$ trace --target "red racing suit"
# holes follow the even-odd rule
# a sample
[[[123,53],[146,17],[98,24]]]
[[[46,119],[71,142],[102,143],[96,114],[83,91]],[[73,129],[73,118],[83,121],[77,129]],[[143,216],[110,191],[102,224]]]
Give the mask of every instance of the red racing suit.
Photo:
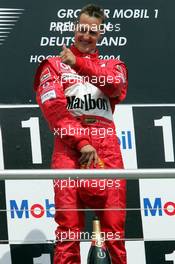
[[[73,68],[63,63],[59,57],[51,58],[42,62],[37,71],[34,85],[37,101],[54,135],[54,148],[51,168],[56,169],[62,168],[69,169],[75,169],[80,168],[78,160],[80,157],[80,149],[87,144],[91,144],[96,150],[105,169],[118,168],[123,168],[123,163],[119,144],[116,136],[112,113],[113,113],[115,105],[125,98],[127,90],[127,71],[124,63],[117,59],[101,60],[98,57],[98,51],[92,54],[83,54],[72,45],[71,50],[76,57],[76,63]],[[110,234],[110,237],[106,237],[106,244],[109,250],[113,264],[126,264],[126,252],[123,239],[124,235],[125,211],[112,210],[114,208],[126,208],[126,184],[125,180],[117,180],[103,179],[104,186],[102,188],[102,179],[94,180],[94,179],[82,181],[79,179],[73,181],[68,180],[64,180],[64,189],[61,180],[54,180],[55,200],[56,209],[62,208],[64,211],[57,211],[55,215],[55,220],[58,224],[56,232],[57,242],[55,246],[54,264],[80,264],[80,257],[79,240],[81,237],[84,226],[84,211],[72,209],[77,209],[89,207],[94,209],[111,208],[111,210],[96,210],[96,213],[100,218],[102,230],[105,234]],[[91,168],[95,168],[92,164]],[[67,239],[70,241],[63,241]],[[101,165],[97,166],[98,169]]]

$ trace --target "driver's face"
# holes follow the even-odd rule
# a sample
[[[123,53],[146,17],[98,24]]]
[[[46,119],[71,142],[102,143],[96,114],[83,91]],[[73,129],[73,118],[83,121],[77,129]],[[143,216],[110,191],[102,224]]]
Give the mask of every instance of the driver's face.
[[[76,25],[75,36],[75,45],[78,50],[83,53],[93,53],[96,48],[96,45],[98,41],[100,38],[100,26],[102,22],[101,19],[96,18],[94,17],[90,17],[90,16],[86,14],[82,14],[80,17],[79,23]]]

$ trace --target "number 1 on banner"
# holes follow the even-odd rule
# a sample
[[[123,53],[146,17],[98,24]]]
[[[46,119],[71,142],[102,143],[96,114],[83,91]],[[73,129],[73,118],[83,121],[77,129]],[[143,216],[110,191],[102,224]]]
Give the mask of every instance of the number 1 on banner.
[[[31,117],[30,119],[25,121],[21,121],[22,128],[30,128],[30,135],[31,145],[32,157],[32,161],[34,164],[38,164],[42,163],[41,146],[40,136],[39,121],[38,117]]]
[[[169,254],[165,254],[165,261],[173,261],[173,264],[175,264],[175,251],[173,251],[173,252]]]
[[[173,141],[172,128],[171,117],[169,116],[164,116],[160,119],[156,120],[154,120],[154,125],[156,126],[160,126],[162,127],[163,135],[164,150],[165,158],[165,162],[174,162],[174,152]]]
[[[50,258],[50,254],[42,254],[41,256],[37,258],[33,258],[33,264],[51,264]]]
[[[155,11],[155,17],[157,20],[158,14],[158,9],[153,10]]]

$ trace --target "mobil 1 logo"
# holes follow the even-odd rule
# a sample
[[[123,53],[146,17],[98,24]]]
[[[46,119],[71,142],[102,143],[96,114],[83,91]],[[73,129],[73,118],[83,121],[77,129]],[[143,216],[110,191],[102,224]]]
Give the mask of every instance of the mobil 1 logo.
[[[162,105],[148,106],[133,106],[133,112],[135,131],[136,146],[137,154],[138,168],[174,168],[175,166],[175,113],[175,106],[168,106]]]
[[[175,241],[145,241],[145,248],[146,260],[146,264],[175,264]]]

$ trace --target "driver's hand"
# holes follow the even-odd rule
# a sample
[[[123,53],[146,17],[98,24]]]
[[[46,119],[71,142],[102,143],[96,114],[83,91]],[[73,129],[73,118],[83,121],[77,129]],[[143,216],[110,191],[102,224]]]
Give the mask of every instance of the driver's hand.
[[[95,148],[91,145],[85,145],[85,146],[81,148],[80,153],[81,151],[81,156],[79,160],[79,161],[81,165],[86,164],[86,168],[89,168],[92,162],[94,162],[95,167],[97,163],[98,163],[99,159]]]

